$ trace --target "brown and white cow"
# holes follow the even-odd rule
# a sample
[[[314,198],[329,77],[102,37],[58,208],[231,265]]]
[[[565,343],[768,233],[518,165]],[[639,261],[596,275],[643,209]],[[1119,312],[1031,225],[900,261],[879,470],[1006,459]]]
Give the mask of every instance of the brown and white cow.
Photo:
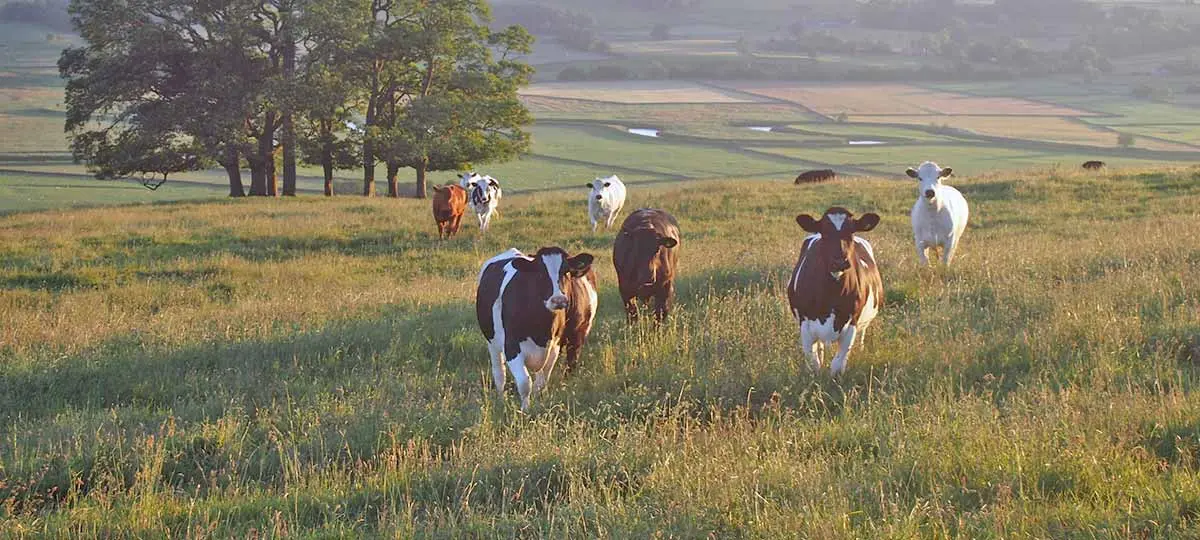
[[[620,293],[625,306],[629,322],[635,322],[638,316],[638,300],[646,301],[654,297],[654,312],[657,320],[661,321],[667,316],[674,292],[673,288],[677,265],[677,257],[680,235],[676,219],[665,211],[657,209],[638,209],[625,219],[613,246],[613,261],[618,279]]]
[[[466,191],[458,185],[448,185],[444,186],[435,186],[432,201],[433,216],[438,226],[439,238],[449,238],[455,236],[458,232],[461,220],[466,207],[467,201]]]
[[[822,169],[820,170],[812,170],[806,171],[797,176],[794,182],[795,184],[823,182],[832,180],[836,178],[836,172],[831,169]]]
[[[551,374],[560,352],[565,352],[568,371],[573,367],[592,327],[597,305],[596,278],[592,268],[593,256],[584,252],[573,257],[559,247],[543,247],[532,258],[513,248],[484,262],[479,276],[476,300],[477,320],[487,342],[495,386],[502,397],[506,381],[505,362],[513,375],[523,410],[528,408],[532,395],[543,389]],[[535,376],[531,388],[530,372]]]
[[[847,209],[831,206],[819,220],[805,214],[797,216],[796,221],[809,235],[803,241],[799,258],[787,287],[791,310],[799,325],[802,350],[816,370],[821,367],[824,343],[838,343],[838,350],[831,363],[831,370],[835,375],[844,370],[856,337],[861,342],[868,326],[882,307],[884,291],[871,244],[854,234],[873,230],[880,221],[878,214],[868,213],[857,219]]]

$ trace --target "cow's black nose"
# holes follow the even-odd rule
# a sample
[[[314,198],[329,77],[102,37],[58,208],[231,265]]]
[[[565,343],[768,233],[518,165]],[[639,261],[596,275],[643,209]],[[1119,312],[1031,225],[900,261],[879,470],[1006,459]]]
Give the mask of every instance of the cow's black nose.
[[[932,199],[936,193],[932,190],[926,190],[924,194],[926,198]]]

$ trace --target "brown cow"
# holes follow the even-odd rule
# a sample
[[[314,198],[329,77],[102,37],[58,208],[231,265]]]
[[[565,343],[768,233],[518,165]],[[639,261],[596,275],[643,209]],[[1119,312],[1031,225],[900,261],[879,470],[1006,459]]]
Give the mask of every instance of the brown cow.
[[[831,363],[831,370],[835,375],[844,370],[856,337],[861,341],[866,329],[881,308],[884,295],[881,279],[870,243],[854,235],[874,229],[880,219],[877,214],[868,213],[857,219],[845,208],[832,207],[818,220],[806,214],[797,216],[796,221],[809,234],[803,242],[798,262],[787,287],[791,310],[800,328],[802,350],[816,370],[821,367],[824,343],[839,343],[838,351]]]
[[[1104,167],[1105,163],[1102,161],[1095,160],[1091,160],[1083,163],[1081,168],[1088,170],[1098,170]]]
[[[466,207],[466,191],[458,185],[447,185],[445,186],[435,186],[432,201],[433,216],[438,225],[439,238],[450,238],[456,235],[459,229],[460,223]]]
[[[652,296],[655,302],[654,309],[656,320],[662,321],[668,314],[673,294],[673,282],[676,273],[678,248],[680,237],[677,221],[667,212],[657,209],[638,209],[625,219],[614,243],[613,260],[618,279],[619,289],[630,323],[636,322],[638,315],[637,300],[648,301]]]
[[[836,174],[834,170],[830,169],[823,169],[819,170],[812,170],[806,171],[797,176],[794,182],[795,184],[823,182],[832,180],[836,178]]]

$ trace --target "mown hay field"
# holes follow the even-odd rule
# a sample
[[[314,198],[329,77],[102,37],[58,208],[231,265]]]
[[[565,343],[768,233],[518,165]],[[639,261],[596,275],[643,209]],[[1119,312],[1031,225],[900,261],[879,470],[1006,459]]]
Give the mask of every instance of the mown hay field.
[[[0,445],[0,535],[78,537],[414,536],[627,537],[1176,537],[1200,533],[1200,169],[1058,172],[954,178],[972,204],[972,220],[954,268],[917,268],[905,214],[915,193],[908,182],[852,179],[801,188],[778,182],[736,181],[631,189],[629,207],[659,206],[676,213],[683,232],[677,311],[664,326],[624,324],[609,255],[613,232],[590,233],[582,194],[506,196],[500,219],[486,237],[468,228],[457,240],[437,242],[427,201],[339,199],[246,200],[30,213],[0,217],[0,416],[5,423]],[[555,378],[527,415],[493,393],[471,299],[479,262],[511,245],[530,250],[549,243],[598,255],[601,311],[578,373]],[[886,306],[840,379],[808,370],[782,291],[803,235],[792,218],[833,204],[882,214],[884,222],[871,234],[887,288]]]
[[[824,84],[820,85],[777,82],[738,82],[720,84],[736,90],[800,104],[827,116],[843,113],[854,115],[906,115],[933,114],[956,115],[960,114],[1034,116],[1088,116],[1092,113],[1048,103],[1005,97],[982,97],[934,90],[902,84]]]
[[[647,103],[752,103],[756,101],[752,96],[738,95],[695,83],[680,81],[614,81],[610,82],[562,82],[533,84],[521,90],[521,95],[576,99],[626,104]]]

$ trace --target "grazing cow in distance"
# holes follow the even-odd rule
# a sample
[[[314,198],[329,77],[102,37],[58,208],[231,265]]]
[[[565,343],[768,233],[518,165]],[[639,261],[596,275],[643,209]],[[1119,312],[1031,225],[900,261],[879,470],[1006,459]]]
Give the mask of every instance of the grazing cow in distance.
[[[1094,160],[1085,161],[1082,165],[1082,168],[1088,170],[1098,170],[1104,167],[1105,163],[1102,161]]]
[[[805,214],[797,216],[796,221],[809,235],[803,240],[798,262],[787,285],[790,308],[799,326],[802,350],[815,369],[821,369],[824,344],[838,343],[838,349],[831,363],[831,372],[836,375],[844,370],[856,337],[862,342],[866,329],[881,309],[884,296],[882,283],[871,244],[854,234],[873,230],[880,221],[878,214],[868,213],[857,219],[845,208],[831,206],[819,220]]]
[[[593,256],[584,252],[573,257],[559,247],[542,247],[532,258],[513,248],[483,263],[478,280],[476,302],[478,324],[487,342],[495,388],[503,396],[506,379],[504,362],[513,374],[523,410],[528,408],[532,396],[543,389],[551,374],[560,352],[565,352],[568,369],[573,367],[592,327],[597,304],[596,279],[592,268]],[[531,385],[530,372],[535,376]]]
[[[819,170],[812,170],[806,171],[797,176],[794,182],[795,184],[823,182],[832,180],[836,178],[836,174],[834,170],[830,169],[823,169]]]
[[[594,233],[599,225],[602,221],[606,229],[611,228],[625,202],[626,196],[626,188],[622,181],[615,174],[605,178],[597,178],[586,186],[591,189],[588,200],[589,217]]]
[[[451,238],[457,234],[467,201],[466,191],[458,185],[451,184],[444,186],[435,186],[432,201],[433,216],[437,224],[440,238]]]
[[[910,213],[918,259],[921,265],[929,265],[927,250],[941,246],[943,251],[943,262],[946,266],[951,263],[966,227],[969,216],[969,208],[966,200],[957,189],[943,184],[942,179],[952,175],[952,168],[941,168],[935,163],[926,161],[916,169],[910,168],[906,171],[909,176],[919,180],[918,197]]]
[[[654,312],[656,319],[661,322],[668,314],[674,291],[673,286],[677,268],[677,259],[680,236],[677,221],[667,212],[657,209],[639,209],[626,218],[615,240],[613,250],[613,261],[618,279],[620,294],[624,303],[629,323],[636,322],[638,315],[637,302],[654,298]]]
[[[497,180],[490,176],[482,176],[474,172],[460,175],[460,185],[468,194],[468,204],[476,214],[479,222],[480,230],[485,232],[490,226],[490,222],[497,209],[502,195],[502,191]]]

